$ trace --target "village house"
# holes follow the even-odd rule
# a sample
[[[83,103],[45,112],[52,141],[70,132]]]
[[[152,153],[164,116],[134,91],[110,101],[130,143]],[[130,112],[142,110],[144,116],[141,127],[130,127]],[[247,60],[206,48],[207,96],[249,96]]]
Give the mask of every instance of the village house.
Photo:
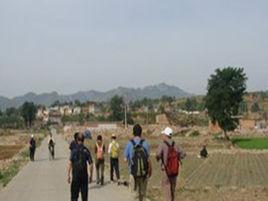
[[[100,108],[98,107],[96,103],[92,102],[90,102],[86,104],[82,107],[82,112],[84,115],[91,114],[95,115],[95,114],[100,112]]]
[[[76,107],[74,108],[73,109],[73,114],[76,115],[80,114],[82,111],[81,107]]]
[[[63,115],[68,116],[72,115],[73,111],[72,107],[68,105],[64,105],[66,106],[61,106],[59,109],[62,116],[65,116]]]

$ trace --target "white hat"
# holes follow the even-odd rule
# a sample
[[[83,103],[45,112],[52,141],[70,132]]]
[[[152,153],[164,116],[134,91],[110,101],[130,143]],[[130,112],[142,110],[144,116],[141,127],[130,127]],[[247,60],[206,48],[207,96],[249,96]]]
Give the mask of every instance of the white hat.
[[[170,127],[166,127],[164,131],[163,131],[160,133],[168,136],[171,137],[173,133],[173,131]]]
[[[31,137],[32,138],[35,136],[32,134]]]

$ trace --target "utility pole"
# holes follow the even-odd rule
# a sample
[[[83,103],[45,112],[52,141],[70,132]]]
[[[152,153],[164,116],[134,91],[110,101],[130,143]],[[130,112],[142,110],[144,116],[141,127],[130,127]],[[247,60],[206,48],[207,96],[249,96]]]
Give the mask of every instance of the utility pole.
[[[127,129],[127,104],[125,102],[125,129]]]

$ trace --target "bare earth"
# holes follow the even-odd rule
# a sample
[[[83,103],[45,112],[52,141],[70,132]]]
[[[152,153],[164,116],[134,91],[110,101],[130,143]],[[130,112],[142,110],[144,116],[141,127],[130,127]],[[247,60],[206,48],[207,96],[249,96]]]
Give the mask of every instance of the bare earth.
[[[55,151],[56,155],[56,159],[53,161],[48,161],[48,151],[47,147],[46,140],[44,140],[41,146],[36,153],[36,162],[29,162],[20,172],[8,185],[7,187],[0,191],[0,200],[11,201],[63,201],[70,200],[70,187],[66,180],[66,166],[69,155],[68,145],[64,139],[59,135],[54,136],[56,143],[56,147]],[[123,201],[131,199],[129,191],[126,187],[119,187],[114,184],[107,184],[100,188],[94,184],[90,184],[89,195],[89,200],[95,200],[102,201],[106,200],[115,201]]]

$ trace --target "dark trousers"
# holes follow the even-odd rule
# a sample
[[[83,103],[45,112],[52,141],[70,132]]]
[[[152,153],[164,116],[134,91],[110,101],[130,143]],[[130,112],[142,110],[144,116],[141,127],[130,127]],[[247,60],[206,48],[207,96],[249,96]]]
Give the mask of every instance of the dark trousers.
[[[33,161],[34,161],[35,149],[36,148],[31,148],[29,149],[30,155],[29,153],[30,157],[30,160]]]
[[[50,159],[54,159],[55,151],[54,150],[54,146],[49,146],[48,148],[50,153],[49,157]]]
[[[115,171],[115,173],[118,181],[120,179],[119,166],[119,162],[118,158],[110,158],[110,178],[112,182],[113,180],[113,176]]]
[[[88,177],[86,176],[82,179],[76,179],[72,181],[71,186],[71,201],[78,201],[79,196],[79,192],[81,192],[82,201],[88,201]]]
[[[104,182],[104,175],[105,163],[104,159],[99,160],[98,158],[96,161],[96,171],[97,179],[97,183],[101,183],[103,186]]]

